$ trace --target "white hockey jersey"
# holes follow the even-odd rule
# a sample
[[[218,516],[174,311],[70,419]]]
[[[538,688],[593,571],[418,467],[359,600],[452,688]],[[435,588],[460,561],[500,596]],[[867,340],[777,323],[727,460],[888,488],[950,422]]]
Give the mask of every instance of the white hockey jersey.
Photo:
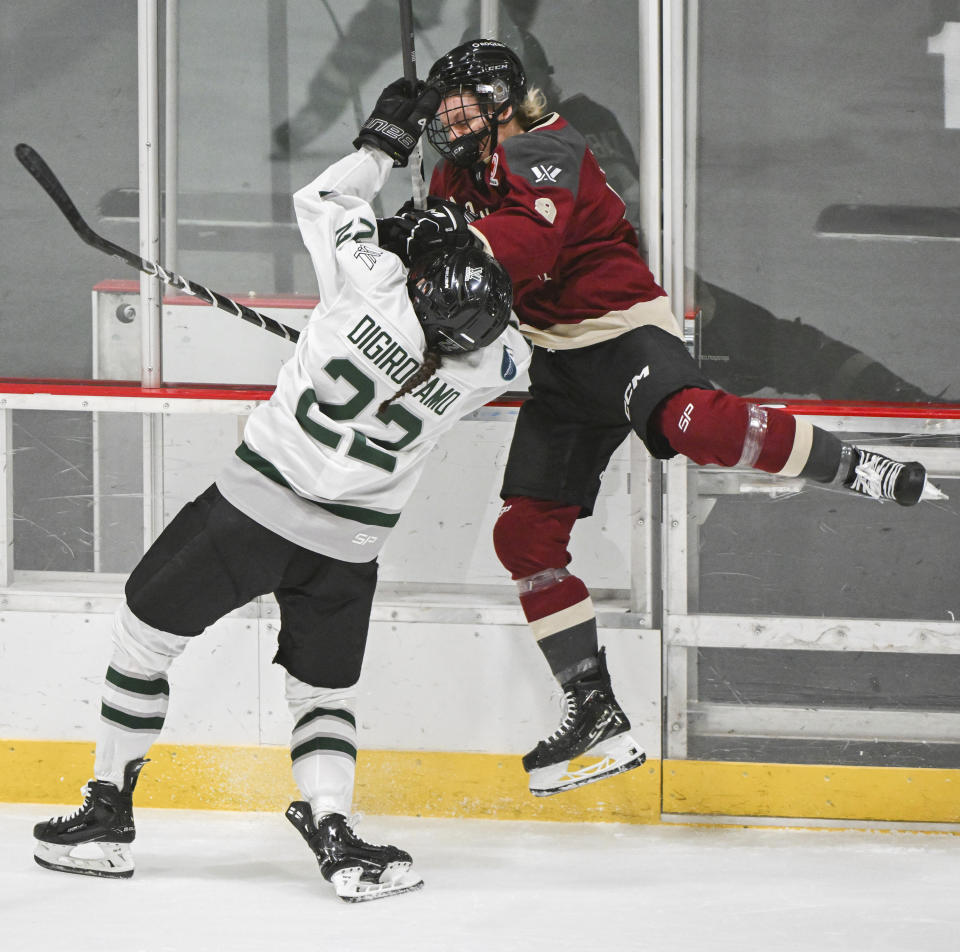
[[[378,409],[421,366],[426,340],[406,292],[406,270],[399,258],[378,246],[376,220],[370,202],[385,182],[393,161],[381,152],[364,147],[337,162],[293,197],[298,224],[317,273],[320,300],[302,333],[292,358],[282,367],[273,396],[250,414],[239,449],[216,481],[221,492],[235,506],[267,528],[308,549],[346,561],[367,562],[378,554],[412,492],[435,441],[459,419],[503,393],[528,368],[530,347],[512,325],[494,343],[469,355],[445,356],[439,372],[379,414]]]

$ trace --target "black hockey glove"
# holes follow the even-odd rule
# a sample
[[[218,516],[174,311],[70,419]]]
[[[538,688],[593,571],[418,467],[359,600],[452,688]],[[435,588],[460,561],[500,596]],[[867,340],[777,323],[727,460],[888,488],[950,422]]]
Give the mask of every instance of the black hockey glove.
[[[403,206],[397,214],[389,218],[378,220],[378,233],[380,246],[398,255],[407,267],[424,254],[442,249],[455,250],[472,247],[482,248],[482,242],[467,226],[477,218],[461,206],[432,196],[427,210],[415,210],[410,202]]]
[[[429,119],[433,117],[440,103],[440,92],[434,87],[428,87],[422,82],[414,83],[406,79],[398,79],[384,89],[368,119],[364,123],[353,143],[355,149],[365,144],[381,150],[393,159],[395,167],[405,167]]]

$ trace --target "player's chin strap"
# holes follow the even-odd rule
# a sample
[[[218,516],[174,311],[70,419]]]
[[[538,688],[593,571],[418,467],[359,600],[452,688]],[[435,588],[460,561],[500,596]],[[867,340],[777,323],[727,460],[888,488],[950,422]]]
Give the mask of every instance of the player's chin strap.
[[[498,143],[498,132],[499,126],[511,120],[500,118],[506,110],[513,105],[508,98],[502,105],[497,108],[490,118],[490,139],[489,152],[491,156],[497,147]],[[511,111],[510,119],[513,117],[513,112]]]
[[[511,104],[508,99],[496,109],[489,117],[489,122],[485,129],[479,132],[471,132],[457,138],[450,146],[451,154],[451,160],[453,164],[465,167],[481,168],[485,166],[486,160],[483,156],[485,140],[489,140],[489,155],[493,154],[497,147],[499,139],[498,134],[499,126],[508,120],[501,120],[501,115]]]
[[[454,140],[450,145],[450,160],[454,165],[464,168],[470,168],[483,167],[482,149],[484,141],[489,137],[494,135],[488,128],[481,132],[470,132]]]

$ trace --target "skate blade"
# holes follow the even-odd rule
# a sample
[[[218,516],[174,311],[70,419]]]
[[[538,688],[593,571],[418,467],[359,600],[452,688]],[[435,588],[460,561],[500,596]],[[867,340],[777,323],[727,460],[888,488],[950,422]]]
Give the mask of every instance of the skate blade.
[[[134,863],[131,850],[128,844],[104,842],[64,845],[36,841],[34,857],[37,864],[44,868],[56,871],[110,878],[131,878],[134,873]]]
[[[920,496],[918,501],[930,501],[945,500],[949,499],[948,495],[935,485],[926,479]]]
[[[577,768],[572,767],[573,761],[567,764],[558,764],[536,769],[530,772],[529,787],[531,794],[538,797],[548,796],[599,781],[642,765],[646,759],[646,754],[629,734],[620,734],[601,743],[580,757],[599,757],[595,761]]]
[[[362,868],[358,866],[341,869],[332,875],[331,880],[337,895],[342,901],[354,903],[375,900],[417,890],[424,885],[423,879],[409,871],[411,863],[389,863],[381,875],[379,883],[361,880]]]

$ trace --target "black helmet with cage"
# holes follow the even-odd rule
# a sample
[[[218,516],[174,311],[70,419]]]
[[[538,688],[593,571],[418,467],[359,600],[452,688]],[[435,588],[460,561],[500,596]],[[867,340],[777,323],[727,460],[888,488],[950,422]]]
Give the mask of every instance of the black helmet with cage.
[[[408,292],[426,338],[428,350],[451,355],[471,352],[486,346],[498,337],[508,325],[512,304],[512,286],[506,271],[494,258],[478,248],[466,248],[453,251],[439,251],[422,257],[413,264],[407,279]]]
[[[430,142],[443,158],[458,166],[469,167],[480,161],[489,137],[489,153],[497,146],[497,126],[511,118],[513,111],[523,100],[527,91],[526,73],[518,56],[506,44],[490,39],[474,39],[460,45],[438,59],[432,66],[426,82],[437,88],[443,98],[440,108],[427,127],[427,135]],[[465,104],[461,96],[465,92],[470,95],[470,105],[475,100],[483,128],[451,138],[447,131],[452,122],[462,118]]]

